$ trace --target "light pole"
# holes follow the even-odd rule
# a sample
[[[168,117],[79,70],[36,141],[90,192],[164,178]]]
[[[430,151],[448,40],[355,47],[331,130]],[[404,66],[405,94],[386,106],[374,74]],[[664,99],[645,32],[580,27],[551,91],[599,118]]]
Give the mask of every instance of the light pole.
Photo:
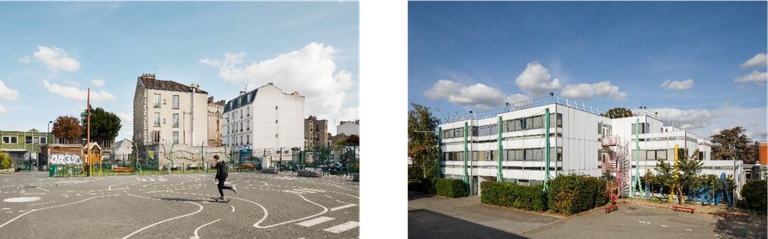
[[[475,179],[474,181],[473,167],[474,165],[473,160],[477,160],[476,158],[476,154],[474,154],[474,148],[473,150],[474,141],[473,143],[474,137],[474,122],[476,119],[476,112],[472,111],[469,112],[474,115],[473,116],[468,132],[470,135],[470,148],[469,152],[470,156],[470,171],[469,169],[470,178],[469,183],[470,181],[470,191],[467,195],[473,195],[475,189],[474,185]]]

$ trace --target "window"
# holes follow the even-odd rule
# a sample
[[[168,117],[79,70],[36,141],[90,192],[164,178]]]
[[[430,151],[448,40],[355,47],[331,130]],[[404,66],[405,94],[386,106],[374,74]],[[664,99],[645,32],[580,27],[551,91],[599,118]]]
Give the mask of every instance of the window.
[[[45,137],[40,137],[39,142],[40,140],[40,144],[47,144],[47,138]]]
[[[243,142],[243,137],[241,134],[239,142],[241,145],[244,141]]]
[[[154,115],[154,126],[160,126],[160,114],[159,112],[155,112]]]
[[[530,117],[525,119],[526,123],[525,121],[525,129],[532,129],[534,125],[533,126],[533,121],[534,121],[532,117]]]
[[[278,124],[278,120],[275,120],[275,123]]]
[[[153,131],[153,143],[159,143],[160,141],[160,131]]]
[[[656,151],[652,150],[648,150],[647,152],[646,150],[646,158],[649,160],[655,160],[657,159],[656,155]]]
[[[33,137],[33,144],[40,144],[40,138],[42,137]]]
[[[278,134],[276,134],[275,137],[278,138]]]
[[[248,107],[246,108],[247,114],[248,118],[250,115],[250,107]]]
[[[179,95],[173,95],[173,106],[172,104],[173,109],[179,109]]]
[[[160,94],[154,94],[154,108],[160,108],[161,98]]]
[[[246,135],[246,144],[250,144],[250,135]]]
[[[31,136],[26,136],[25,139],[25,143],[28,144],[32,144],[33,142],[33,137]]]
[[[243,122],[240,122],[240,132],[244,131],[243,130]]]
[[[247,125],[246,123],[247,127],[247,130],[250,130],[250,121],[247,121]]]
[[[278,110],[278,106],[276,106],[275,109]]]
[[[243,116],[243,109],[241,109],[240,112],[240,117],[242,120]]]
[[[173,134],[173,144],[179,144],[179,133],[178,131],[174,131]]]
[[[544,127],[543,126],[542,119],[544,118],[540,116],[535,116],[537,117],[533,117],[532,122],[533,120],[533,126],[532,128],[536,129]]]
[[[562,115],[563,114],[559,113],[557,115],[557,127],[562,127]]]
[[[15,136],[4,136],[3,139],[3,143],[8,144],[17,144],[17,137]]]
[[[525,128],[525,120],[523,119],[518,119],[517,122],[518,120],[517,125],[518,123],[516,130],[524,130]]]
[[[656,157],[661,158],[663,160],[667,160],[667,150],[658,150],[656,153]]]
[[[179,115],[178,113],[174,113],[173,116],[173,127],[179,127]]]

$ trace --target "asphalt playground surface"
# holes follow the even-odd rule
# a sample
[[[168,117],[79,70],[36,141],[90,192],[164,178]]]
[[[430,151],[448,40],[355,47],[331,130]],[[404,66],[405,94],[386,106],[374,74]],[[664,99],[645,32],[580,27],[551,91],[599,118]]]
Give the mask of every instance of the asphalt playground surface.
[[[212,202],[211,198],[219,195],[213,178],[215,174],[202,174],[55,178],[49,178],[45,172],[18,172],[11,175],[0,175],[0,238],[239,238],[359,238],[359,183],[339,178],[304,178],[288,174],[230,173],[226,185],[236,185],[237,194],[225,189],[224,194],[231,202]]]
[[[729,218],[725,219],[719,216],[707,214],[675,212],[668,208],[660,208],[629,204],[621,204],[618,210],[607,214],[600,208],[570,217],[540,213],[533,213],[524,211],[481,204],[478,196],[464,198],[452,199],[409,192],[408,233],[410,238],[437,238],[441,239],[462,238],[550,238],[554,239],[571,238],[672,238],[766,238],[768,224],[765,218],[753,218],[748,220]]]

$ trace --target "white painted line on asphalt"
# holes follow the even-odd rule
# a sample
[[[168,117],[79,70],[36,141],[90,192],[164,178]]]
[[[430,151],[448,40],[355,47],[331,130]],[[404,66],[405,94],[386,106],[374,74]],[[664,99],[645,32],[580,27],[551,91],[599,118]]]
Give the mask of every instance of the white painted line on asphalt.
[[[130,237],[146,229],[157,225],[162,223],[180,218],[181,218],[196,214],[203,210],[203,206],[197,203],[185,201],[183,202],[193,204],[199,206],[199,208],[197,211],[187,214],[167,219],[164,220],[147,226],[136,231],[122,238],[123,239],[129,238]],[[131,196],[141,197],[143,196],[140,196],[133,195]],[[146,198],[148,197],[144,197],[142,198]]]
[[[328,217],[322,216],[324,217],[320,217],[313,219],[301,222],[296,224],[302,226],[306,227],[310,227],[319,224],[329,221],[334,220],[334,218]]]
[[[307,199],[303,196],[299,194],[294,194],[300,197],[304,200],[308,202],[316,205],[323,208],[323,211],[313,215],[306,217],[288,221],[267,226],[260,226],[259,224],[265,220],[267,218],[268,214],[267,209],[262,206],[261,205],[251,201],[248,201],[259,206],[264,210],[265,214],[263,218],[259,221],[254,224],[253,226],[257,228],[268,228],[298,221],[300,221],[315,217],[323,214],[329,211],[329,209],[315,202],[311,201]],[[247,201],[249,200],[244,200]]]
[[[44,207],[46,208],[34,209],[26,212],[0,225],[0,229],[1,228],[14,221],[23,216],[36,211],[40,211],[48,209],[55,208],[72,205],[87,201],[95,198],[102,197],[104,196],[96,196],[94,197],[88,198],[83,200],[71,203],[54,206]]]
[[[64,194],[62,195],[68,198],[68,195]]]
[[[232,207],[232,211],[230,212],[234,212],[235,210],[235,209],[233,205],[229,205]]]
[[[211,222],[204,224],[199,227],[195,229],[194,233],[194,237],[191,238],[198,239],[200,238],[198,234],[198,230],[205,226],[209,225],[216,222],[220,220],[221,219],[216,219],[218,220],[215,220]]]
[[[356,204],[347,204],[349,205],[345,205],[337,207],[332,208],[329,210],[334,211],[339,210],[347,208],[356,206]]]
[[[42,190],[47,192],[51,190],[44,189],[46,188],[38,187],[38,189]]]
[[[351,221],[325,229],[323,230],[325,231],[335,233],[339,233],[355,228],[359,226],[359,222],[355,221]]]

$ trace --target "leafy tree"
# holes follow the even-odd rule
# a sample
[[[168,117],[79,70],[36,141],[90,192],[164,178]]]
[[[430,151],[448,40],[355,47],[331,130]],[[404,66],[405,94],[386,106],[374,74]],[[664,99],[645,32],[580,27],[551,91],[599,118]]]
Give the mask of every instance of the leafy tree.
[[[713,145],[712,148],[712,159],[719,160],[743,160],[746,162],[753,162],[757,151],[757,146],[748,144],[752,140],[747,137],[744,133],[746,130],[740,126],[738,126],[731,129],[726,129],[715,135],[711,136]]]
[[[438,156],[438,140],[436,132],[439,124],[438,118],[433,116],[428,107],[413,103],[412,105],[413,109],[408,112],[408,155],[413,159],[413,167],[422,170],[422,177],[428,178],[436,176],[438,168],[437,162]]]
[[[654,185],[658,183],[657,180],[656,176],[654,176],[650,169],[647,169],[644,176],[645,184],[649,185],[650,189],[651,198],[655,197],[653,192]]]
[[[12,164],[12,160],[11,159],[5,152],[1,151],[0,152],[0,169],[6,169],[10,168]]]
[[[54,123],[52,132],[57,138],[64,139],[70,142],[76,138],[82,136],[82,129],[77,118],[70,116],[59,116]]]
[[[630,117],[634,116],[634,115],[630,110],[625,108],[624,108],[619,107],[608,110],[606,113],[602,113],[601,116],[607,117],[613,119],[619,118]]]
[[[662,188],[666,187],[670,187],[674,184],[673,168],[670,164],[663,160],[657,157],[657,163],[654,169],[657,175],[656,177],[656,181]]]
[[[98,106],[95,110],[91,108],[90,130],[92,141],[101,142],[112,142],[118,135],[119,131],[122,127],[120,118],[115,114],[107,111]],[[87,110],[80,114],[84,126],[82,132],[83,137],[86,137],[87,133],[87,127],[85,126],[87,123],[88,112]],[[105,147],[109,145],[101,145]]]
[[[359,146],[359,136],[357,135],[351,135],[344,140],[344,144],[347,146]]]
[[[678,169],[680,173],[677,182],[677,191],[679,203],[682,204],[682,192],[683,186],[690,190],[698,187],[701,181],[698,176],[702,169],[703,161],[697,159],[698,157],[698,149],[694,151],[693,156],[688,158],[687,149],[683,148],[678,148]]]

